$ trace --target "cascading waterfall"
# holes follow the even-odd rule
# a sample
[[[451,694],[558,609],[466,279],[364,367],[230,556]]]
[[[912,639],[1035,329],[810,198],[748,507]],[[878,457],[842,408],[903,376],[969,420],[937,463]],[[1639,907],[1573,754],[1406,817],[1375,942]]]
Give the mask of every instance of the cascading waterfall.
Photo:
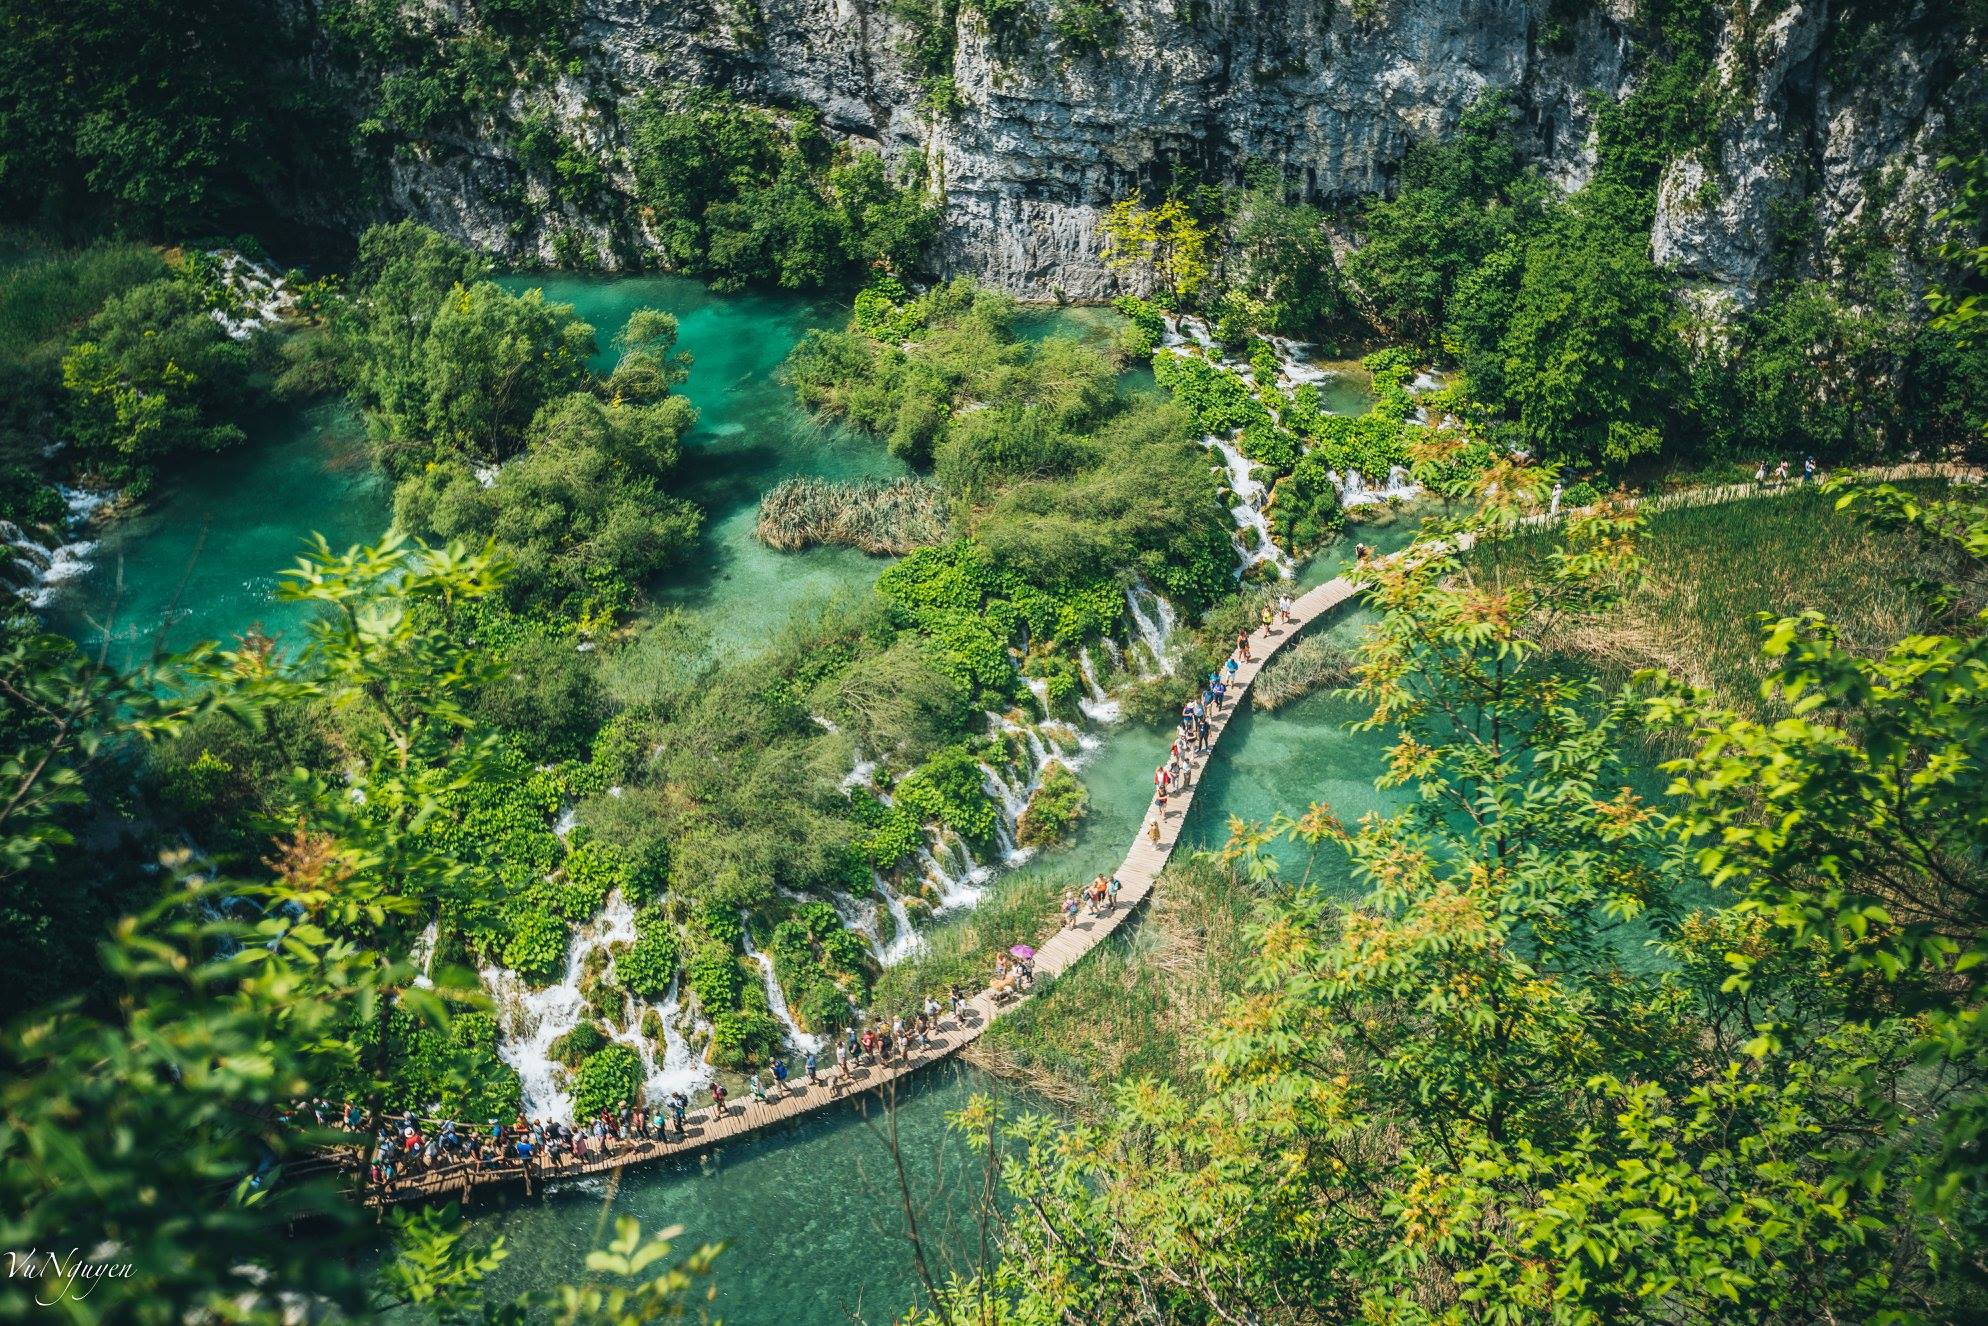
[[[9,521],[0,521],[0,542],[6,546],[9,578],[31,608],[45,607],[61,583],[89,568],[95,541],[81,537],[102,505],[109,501],[111,494],[63,487],[58,489],[65,502],[65,513],[58,527],[50,534],[24,529]]]
[[[1229,440],[1213,435],[1203,437],[1203,445],[1221,455],[1227,474],[1228,485],[1239,500],[1230,509],[1239,531],[1250,531],[1253,539],[1246,541],[1239,532],[1235,542],[1242,571],[1260,562],[1273,562],[1282,578],[1290,573],[1288,560],[1275,543],[1262,507],[1266,497],[1265,488],[1252,476],[1252,464]]]
[[[818,1052],[823,1044],[821,1038],[803,1031],[792,1015],[770,958],[758,950],[752,942],[749,917],[741,912],[741,919],[745,926],[742,943],[745,954],[759,964],[770,1009],[777,1020],[783,1024],[789,1045],[801,1053]]]
[[[1420,494],[1421,490],[1412,480],[1404,467],[1397,465],[1390,468],[1384,487],[1377,489],[1369,488],[1363,475],[1357,471],[1350,471],[1343,476],[1335,471],[1328,471],[1338,488],[1342,507],[1348,507],[1397,500],[1405,500]]]
[[[412,984],[420,988],[432,988],[431,969],[439,938],[438,920],[431,919],[416,940],[409,956],[417,972]]]
[[[881,958],[883,965],[891,966],[921,951],[924,942],[901,898],[881,877],[873,872],[877,890],[893,923],[894,933],[891,943],[884,948]]]
[[[569,946],[564,976],[558,983],[534,991],[516,972],[493,966],[480,973],[497,1009],[501,1034],[499,1053],[520,1074],[525,1112],[535,1117],[570,1119],[571,1101],[561,1084],[562,1068],[549,1057],[552,1044],[579,1024],[589,1007],[580,987],[587,957],[591,952],[618,942],[632,943],[636,937],[634,910],[617,890],[609,896],[600,913],[577,930]]]
[[[1138,578],[1125,592],[1129,615],[1140,638],[1152,656],[1155,666],[1164,674],[1171,675],[1175,666],[1167,656],[1167,648],[1175,622],[1172,606],[1149,587],[1143,578]]]
[[[709,1080],[709,1072],[674,1027],[680,1013],[679,984],[673,980],[662,1006],[651,1006],[633,996],[624,996],[625,1023],[610,1023],[606,1031],[610,1039],[635,1050],[643,1067],[645,1094],[650,1102],[660,1102],[671,1092],[680,1091],[688,1095]],[[653,1043],[640,1029],[644,1012],[653,1007],[657,1011],[663,1032],[664,1054],[659,1060]]]
[[[1030,792],[1016,789],[991,765],[983,761],[979,766],[983,775],[983,790],[998,803],[995,831],[997,842],[1002,851],[1004,864],[1018,865],[1032,854],[1032,849],[1021,848],[1016,841],[1019,821],[1028,804]]]
[[[757,949],[752,940],[749,927],[742,934],[741,941],[744,953],[755,961],[761,970],[763,983],[772,1014],[784,1026],[787,1044],[804,1052],[819,1049],[820,1039],[803,1031],[793,1016],[777,977],[771,959]]]
[[[1095,666],[1086,646],[1079,649],[1079,671],[1086,694],[1079,702],[1079,708],[1094,724],[1105,725],[1117,722],[1122,716],[1122,710],[1117,701],[1111,700],[1098,681]]]

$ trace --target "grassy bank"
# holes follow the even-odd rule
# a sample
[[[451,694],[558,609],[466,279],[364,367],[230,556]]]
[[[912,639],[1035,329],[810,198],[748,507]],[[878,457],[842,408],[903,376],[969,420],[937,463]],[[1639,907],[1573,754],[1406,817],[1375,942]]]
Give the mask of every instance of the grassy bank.
[[[1191,1071],[1202,1032],[1227,999],[1240,992],[1251,949],[1247,938],[1256,896],[1213,861],[1196,855],[1170,865],[1140,915],[1060,977],[1042,982],[1033,996],[1004,1016],[965,1053],[968,1059],[1063,1103],[1080,1107],[1101,1101],[1116,1082],[1149,1077],[1185,1082]],[[996,955],[1016,943],[1039,945],[1058,928],[1057,910],[1065,883],[1040,874],[1014,878],[996,889],[974,912],[930,931],[922,953],[885,973],[876,990],[875,1008],[910,1007],[927,991],[942,995],[954,982],[970,992],[986,985]]]
[[[1760,655],[1761,619],[1817,610],[1829,616],[1847,647],[1872,651],[1925,624],[1923,609],[1904,586],[1937,570],[1917,543],[1872,529],[1854,516],[1836,510],[1833,498],[1810,489],[1781,496],[1658,513],[1646,525],[1643,576],[1625,604],[1606,619],[1583,625],[1556,643],[1569,654],[1596,664],[1611,676],[1625,678],[1639,668],[1659,668],[1717,693],[1725,705],[1757,707],[1767,662]]]

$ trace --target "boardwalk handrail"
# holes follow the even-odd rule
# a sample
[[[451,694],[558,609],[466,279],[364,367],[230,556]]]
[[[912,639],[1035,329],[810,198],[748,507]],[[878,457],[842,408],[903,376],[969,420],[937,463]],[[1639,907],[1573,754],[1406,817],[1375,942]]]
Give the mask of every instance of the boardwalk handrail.
[[[943,1043],[889,1065],[858,1068],[839,1086],[831,1074],[812,1086],[803,1078],[789,1083],[787,1095],[777,1101],[731,1101],[715,1119],[711,1107],[686,1114],[686,1139],[672,1145],[650,1139],[624,1140],[615,1153],[552,1165],[535,1162],[527,1169],[513,1163],[483,1170],[466,1160],[404,1179],[390,1192],[369,1191],[367,1201],[375,1205],[467,1198],[477,1188],[520,1183],[541,1184],[689,1154],[882,1088],[930,1064],[949,1057],[982,1035],[992,1022],[1027,996],[998,1000],[992,990],[984,990],[967,1002],[962,1019],[942,1021]],[[1227,682],[1226,703],[1210,717],[1211,736],[1205,751],[1188,750],[1186,788],[1170,794],[1163,812],[1156,797],[1148,805],[1135,840],[1115,875],[1121,885],[1119,904],[1103,917],[1089,916],[1063,928],[1037,951],[1033,964],[1038,978],[1059,976],[1104,941],[1144,903],[1170,859],[1214,752],[1265,663],[1311,624],[1354,597],[1359,587],[1341,575],[1294,598],[1290,619],[1251,631],[1252,655]],[[1733,484],[1686,490],[1630,502],[1648,512],[1787,494],[1812,486],[1793,481],[1777,485]],[[1871,481],[1935,477],[1966,483],[1981,482],[1979,469],[1953,464],[1914,464],[1858,473]],[[1468,533],[1407,547],[1384,561],[1434,549],[1441,541],[1462,552],[1476,540]],[[1524,523],[1548,523],[1544,512]]]

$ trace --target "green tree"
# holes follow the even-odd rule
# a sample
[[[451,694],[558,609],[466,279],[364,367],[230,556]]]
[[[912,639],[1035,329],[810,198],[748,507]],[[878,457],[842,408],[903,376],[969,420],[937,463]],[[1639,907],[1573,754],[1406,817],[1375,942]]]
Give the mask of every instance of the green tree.
[[[1450,302],[1460,283],[1517,228],[1525,225],[1543,187],[1522,174],[1510,132],[1510,109],[1500,97],[1488,95],[1471,104],[1448,139],[1414,146],[1404,159],[1394,197],[1375,200],[1367,206],[1362,244],[1347,258],[1346,272],[1364,312],[1383,332],[1422,347],[1438,348],[1450,315]]]
[[[240,443],[245,435],[232,418],[248,393],[252,359],[248,349],[230,338],[211,315],[199,287],[189,278],[169,277],[112,297],[76,337],[62,361],[68,433],[91,462],[124,474],[143,470],[150,462],[178,452],[219,450]]]
[[[1150,208],[1138,193],[1109,206],[1098,224],[1103,241],[1102,260],[1116,272],[1145,271],[1163,294],[1168,306],[1178,310],[1187,306],[1213,273],[1214,233],[1180,197],[1170,197]]]
[[[1903,1189],[1925,1156],[1904,1097],[1941,1089],[1918,1080],[1918,989],[1888,977],[1849,908],[1826,907],[1845,952],[1818,934],[1778,934],[1775,910],[1705,898],[1757,847],[1806,872],[1819,842],[1861,841],[1870,805],[1780,837],[1781,814],[1758,816],[1750,790],[1774,758],[1774,730],[1754,729],[1760,763],[1733,767],[1734,741],[1711,729],[1702,797],[1731,810],[1686,830],[1627,785],[1642,702],[1552,661],[1551,642],[1611,608],[1636,573],[1631,523],[1609,512],[1573,522],[1564,541],[1484,530],[1470,552],[1443,545],[1362,569],[1375,615],[1351,688],[1373,708],[1367,725],[1396,731],[1383,782],[1412,790],[1404,809],[1345,830],[1317,815],[1234,830],[1229,864],[1269,893],[1249,988],[1211,1032],[1198,1092],[1127,1082],[1099,1122],[1026,1121],[1012,1131],[1027,1153],[1002,1171],[1031,1218],[1006,1225],[1004,1259],[993,1275],[942,1292],[929,1320],[1559,1322],[1950,1318],[1971,1302],[1915,1252],[1935,1230],[1908,1207]],[[1279,828],[1300,843],[1340,842],[1365,896],[1336,908],[1311,886],[1281,887],[1264,848]],[[1924,812],[1964,820],[1965,778],[1936,780]],[[959,1120],[970,1139],[993,1132],[984,1101]]]
[[[1555,212],[1549,224],[1528,242],[1508,324],[1496,346],[1503,397],[1486,402],[1515,412],[1522,437],[1543,456],[1558,460],[1613,464],[1659,448],[1673,399],[1681,395],[1682,341],[1667,280],[1650,259],[1648,234],[1630,222],[1634,201],[1618,187],[1597,185]]]

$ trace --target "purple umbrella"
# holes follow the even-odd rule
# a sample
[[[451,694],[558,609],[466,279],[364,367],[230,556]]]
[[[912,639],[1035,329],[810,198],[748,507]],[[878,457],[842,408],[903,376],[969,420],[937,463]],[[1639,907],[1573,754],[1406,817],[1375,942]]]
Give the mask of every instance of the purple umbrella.
[[[1017,944],[1009,950],[1010,955],[1023,959],[1029,959],[1035,956],[1036,950],[1026,944]]]

